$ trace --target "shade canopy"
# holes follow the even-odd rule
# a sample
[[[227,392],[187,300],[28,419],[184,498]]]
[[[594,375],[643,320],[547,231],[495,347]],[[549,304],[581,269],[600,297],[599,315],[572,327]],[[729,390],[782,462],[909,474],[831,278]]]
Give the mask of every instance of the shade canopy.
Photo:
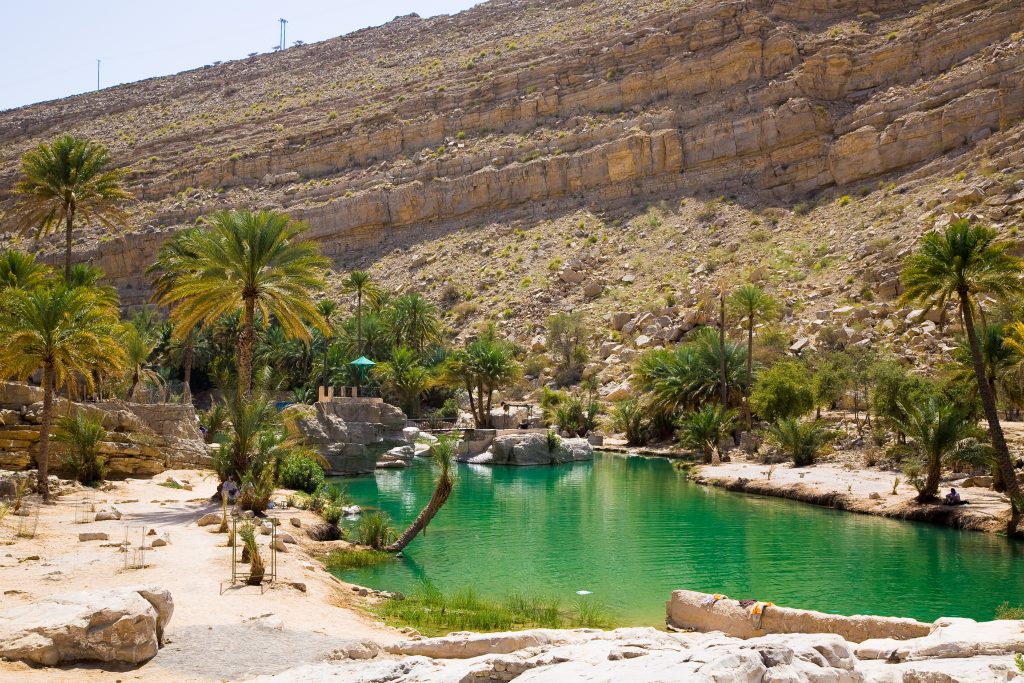
[[[365,368],[372,367],[376,365],[376,363],[368,359],[364,356],[360,356],[359,358],[349,363],[349,365],[361,368]]]

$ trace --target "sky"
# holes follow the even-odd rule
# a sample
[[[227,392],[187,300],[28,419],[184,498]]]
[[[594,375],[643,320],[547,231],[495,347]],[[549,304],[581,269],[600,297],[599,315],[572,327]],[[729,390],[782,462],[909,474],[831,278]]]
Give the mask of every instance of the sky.
[[[389,21],[395,17],[415,12],[423,17],[456,13],[477,4],[480,0],[298,0],[271,2],[264,0],[36,0],[27,2],[3,0],[1,16],[6,30],[0,53],[5,68],[0,72],[0,110],[95,90],[99,58],[101,88],[182,71],[219,61],[243,58],[251,52],[269,53],[280,40],[279,18],[286,18],[286,44],[299,40],[311,43]]]

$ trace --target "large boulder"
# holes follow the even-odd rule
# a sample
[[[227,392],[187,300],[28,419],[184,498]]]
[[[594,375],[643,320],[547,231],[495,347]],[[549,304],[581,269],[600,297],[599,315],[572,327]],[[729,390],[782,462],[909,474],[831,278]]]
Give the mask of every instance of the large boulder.
[[[339,398],[329,402],[322,402],[311,405],[295,405],[285,409],[284,416],[289,433],[318,451],[328,463],[327,473],[333,475],[354,475],[372,473],[377,465],[382,445],[389,444],[404,446],[409,442],[405,433],[406,419],[401,410],[377,399],[365,398]]]
[[[0,657],[54,667],[60,663],[86,660],[138,664],[153,657],[162,643],[164,630],[173,613],[173,602],[169,591],[154,586],[131,587],[79,592],[54,596],[0,612]]]
[[[593,448],[587,440],[581,438],[549,440],[548,434],[539,432],[530,432],[518,434],[496,436],[489,449],[492,456],[492,463],[523,466],[536,465],[546,465],[577,461],[591,460],[593,456]]]

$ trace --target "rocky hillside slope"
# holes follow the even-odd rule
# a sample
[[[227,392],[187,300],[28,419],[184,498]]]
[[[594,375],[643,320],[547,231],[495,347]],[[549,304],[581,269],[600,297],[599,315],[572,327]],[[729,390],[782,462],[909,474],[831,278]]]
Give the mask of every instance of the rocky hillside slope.
[[[107,271],[128,305],[143,305],[149,296],[144,270],[167,235],[212,210],[236,207],[280,209],[304,220],[340,269],[363,265],[392,286],[417,289],[440,302],[459,326],[487,316],[500,318],[510,333],[528,342],[551,311],[576,307],[596,319],[616,311],[662,319],[648,337],[656,344],[692,322],[694,298],[725,281],[747,276],[765,282],[787,300],[786,337],[816,336],[830,322],[852,341],[872,340],[876,322],[901,333],[923,321],[879,302],[899,293],[894,277],[900,258],[923,230],[970,210],[1011,230],[1024,205],[1024,6],[1017,0],[958,0],[942,3],[890,0],[492,0],[455,16],[423,20],[413,15],[332,40],[0,113],[0,210],[10,205],[18,158],[30,145],[69,130],[106,141],[133,171],[134,223],[125,235],[82,230],[75,253]]]

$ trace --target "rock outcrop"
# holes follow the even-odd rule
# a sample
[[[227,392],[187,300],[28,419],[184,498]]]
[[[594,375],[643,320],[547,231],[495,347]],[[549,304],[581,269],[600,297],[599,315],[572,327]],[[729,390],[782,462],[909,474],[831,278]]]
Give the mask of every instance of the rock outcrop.
[[[547,465],[589,460],[593,459],[593,446],[585,439],[577,438],[550,440],[547,432],[526,432],[524,433],[501,435],[495,437],[489,448],[491,457],[488,463],[498,465]]]
[[[675,590],[666,606],[668,624],[673,627],[704,632],[719,631],[732,637],[751,638],[776,633],[829,633],[838,635],[848,641],[859,642],[875,638],[907,639],[927,636],[931,631],[932,626],[911,619],[862,615],[851,616],[832,614],[773,605],[764,607],[759,615],[752,615],[752,607],[743,607],[735,600],[727,597],[712,602],[713,596],[689,590]]]
[[[928,681],[947,683],[993,683],[1018,677],[1009,647],[1002,656],[984,655],[956,658],[935,656],[904,662],[859,659],[852,645],[835,634],[778,634],[743,640],[716,633],[665,633],[652,628],[625,628],[612,631],[538,629],[516,632],[483,634],[457,633],[446,637],[404,641],[383,647],[390,656],[310,665],[253,680],[263,683],[282,682],[439,683],[453,681],[518,681],[534,683],[561,683],[568,681],[658,683],[672,681],[707,683],[785,681],[791,683],[917,683]],[[1019,628],[1022,622],[1009,622]]]
[[[199,431],[195,411],[191,405],[169,404],[141,404],[118,401],[110,401],[102,403],[72,403],[73,409],[100,420],[107,434],[99,446],[99,452],[105,459],[109,477],[154,475],[170,467],[202,465],[206,463],[206,449]],[[0,382],[0,469],[19,471],[35,467],[41,419],[43,392],[39,387],[13,382]],[[62,445],[51,441],[51,469],[60,470],[64,451]],[[54,403],[56,414],[61,414],[69,408],[63,398]]]
[[[311,406],[299,405],[289,407],[284,414],[286,425],[290,433],[318,451],[329,464],[328,475],[355,475],[373,472],[378,463],[378,457],[391,447],[407,447],[407,439],[404,433],[407,421],[403,411],[377,398],[336,398],[329,402],[319,402]],[[402,459],[395,458],[390,461],[404,463]]]
[[[77,661],[120,662],[137,665],[153,657],[162,643],[164,631],[173,613],[173,601],[169,591],[153,586],[134,587],[80,592],[54,596],[0,612],[0,657],[48,666]]]

